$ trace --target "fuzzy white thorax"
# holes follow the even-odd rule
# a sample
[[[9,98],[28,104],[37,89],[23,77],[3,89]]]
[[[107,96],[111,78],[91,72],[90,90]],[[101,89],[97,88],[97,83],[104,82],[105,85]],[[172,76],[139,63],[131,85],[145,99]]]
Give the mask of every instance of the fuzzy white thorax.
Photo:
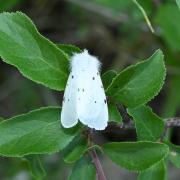
[[[101,65],[97,58],[93,56],[91,56],[88,52],[88,50],[85,50],[81,53],[76,53],[72,56],[71,63],[71,70],[75,72],[80,72],[87,69],[92,70],[90,71],[98,70],[100,69],[100,65]]]

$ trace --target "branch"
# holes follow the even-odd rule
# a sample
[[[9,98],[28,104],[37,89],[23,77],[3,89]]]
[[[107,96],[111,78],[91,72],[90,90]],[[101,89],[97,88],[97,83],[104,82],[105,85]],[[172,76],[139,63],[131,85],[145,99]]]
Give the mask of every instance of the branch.
[[[89,153],[91,156],[91,157],[96,169],[97,179],[100,180],[106,180],[106,178],[102,167],[99,159],[95,149],[93,147],[89,152]],[[93,145],[93,142],[92,137],[93,131],[92,129],[88,129],[87,131],[88,145],[90,147],[94,146]]]
[[[92,149],[90,152],[92,158],[95,166],[96,168],[96,169],[98,180],[106,180],[106,178],[104,174],[104,171],[103,170],[100,162],[97,154],[95,150],[96,149]]]
[[[111,123],[107,126],[109,127],[113,127],[123,129],[135,129],[135,125],[133,120],[130,119],[128,122],[125,122],[119,125],[114,123]],[[168,118],[164,119],[165,125],[166,128],[179,127],[180,127],[180,117],[175,117],[171,118]]]
[[[166,127],[169,128],[176,127],[180,127],[180,117],[173,117],[175,118],[170,118],[164,119]]]

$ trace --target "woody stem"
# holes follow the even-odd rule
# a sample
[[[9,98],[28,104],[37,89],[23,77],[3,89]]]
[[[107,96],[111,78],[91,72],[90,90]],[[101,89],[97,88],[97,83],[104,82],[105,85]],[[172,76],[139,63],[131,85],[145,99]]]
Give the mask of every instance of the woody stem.
[[[98,180],[106,180],[106,178],[103,170],[99,159],[97,154],[95,150],[96,149],[92,149],[90,153],[93,160],[93,162],[96,168],[97,176]]]
[[[91,157],[96,169],[97,177],[98,180],[106,180],[106,179],[103,169],[101,165],[101,163],[95,149],[93,148],[92,148],[89,153],[90,153]],[[92,147],[93,144],[92,139],[92,134],[93,130],[92,129],[88,131],[88,146],[91,147]]]

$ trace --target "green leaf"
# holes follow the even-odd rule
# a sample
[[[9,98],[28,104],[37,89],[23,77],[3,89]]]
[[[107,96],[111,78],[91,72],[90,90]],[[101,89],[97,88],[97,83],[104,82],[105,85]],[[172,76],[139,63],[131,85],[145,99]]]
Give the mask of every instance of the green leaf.
[[[178,7],[180,11],[180,0],[176,0],[176,2],[178,6]]]
[[[118,109],[116,104],[112,102],[109,102],[108,105],[109,117],[109,121],[117,122],[118,123],[122,123],[122,117]]]
[[[132,116],[135,122],[136,129],[138,140],[143,141],[155,141],[159,139],[163,133],[164,129],[164,123],[162,119],[154,113],[153,113],[151,108],[147,106],[144,105],[133,109],[128,108],[128,114]]]
[[[107,89],[111,83],[113,79],[114,79],[117,74],[117,72],[113,70],[108,70],[110,71],[106,71],[102,76],[102,82],[104,86],[104,89]]]
[[[95,180],[96,178],[96,171],[91,159],[87,157],[84,157],[80,159],[75,165],[68,179],[69,180]]]
[[[65,86],[67,80],[68,74],[68,58],[64,52],[60,50],[57,46],[41,35],[40,35],[35,26],[32,22],[25,14],[18,12],[14,13],[1,13],[0,16],[0,56],[2,57],[3,61],[16,67],[17,67],[20,72],[26,77],[36,82],[44,85],[52,89],[57,90],[63,90]]]
[[[38,155],[28,155],[30,156],[26,156],[25,158],[27,161],[32,177],[34,177],[34,179],[38,180],[42,180],[46,175],[46,173],[43,167],[40,159]]]
[[[69,57],[73,55],[73,53],[80,53],[81,51],[79,48],[73,45],[65,44],[57,44],[58,48],[66,53]]]
[[[180,13],[176,5],[170,4],[166,4],[159,7],[158,11],[157,15],[155,19],[156,23],[160,26],[160,34],[167,44],[171,49],[173,51],[179,51],[180,49],[180,23],[178,23],[180,18]]]
[[[169,147],[170,150],[169,157],[170,160],[175,167],[180,168],[180,146],[175,145],[166,140],[165,142]]]
[[[66,163],[73,163],[75,162],[82,157],[85,152],[86,152],[87,148],[87,140],[84,135],[80,134],[78,134],[72,141],[63,151],[63,158]]]
[[[146,142],[111,142],[113,143],[108,143],[104,145],[104,150],[106,154],[110,157],[112,161],[121,166],[129,170],[137,171],[141,171],[146,169],[157,163],[166,157],[169,151],[169,150],[168,146],[162,143]]]
[[[25,155],[34,154],[48,154],[57,152],[61,150],[69,144],[76,135],[78,131],[76,127],[69,129],[65,129],[61,126],[60,121],[60,108],[52,107],[46,107],[48,108],[43,108],[18,116],[12,118],[7,120],[0,123],[0,155],[10,157],[20,157]]]
[[[161,161],[150,168],[144,171],[140,172],[139,177],[138,175],[138,180],[166,180],[167,178],[167,170],[166,165],[164,161]]]
[[[166,72],[163,59],[163,54],[161,50],[157,50],[151,57],[145,61],[130,66],[118,74],[113,80],[113,81],[107,90],[107,94],[113,98],[114,100],[122,102],[125,105],[132,108],[146,103],[159,93],[160,89],[161,89],[164,82]]]

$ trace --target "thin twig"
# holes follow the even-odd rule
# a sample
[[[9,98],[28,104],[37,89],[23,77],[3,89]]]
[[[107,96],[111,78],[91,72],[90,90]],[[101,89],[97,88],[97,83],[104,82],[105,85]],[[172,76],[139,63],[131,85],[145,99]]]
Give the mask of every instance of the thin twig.
[[[164,119],[165,125],[166,128],[179,127],[180,127],[180,117],[175,117],[171,118],[168,118]],[[111,123],[107,126],[109,127],[113,127],[123,129],[133,129],[135,128],[135,124],[134,124],[133,120],[130,120],[130,121],[123,123],[119,125],[114,123]]]
[[[180,127],[180,117],[172,117],[174,118],[169,118],[165,119],[165,123],[167,128],[176,127]]]
[[[106,180],[106,178],[102,167],[100,161],[96,152],[95,148],[93,148],[89,150],[89,152],[91,156],[93,162],[96,168],[96,172],[98,180]],[[94,146],[93,145],[92,137],[93,131],[94,130],[90,129],[87,131],[88,145],[90,147]]]
[[[147,24],[150,29],[152,33],[156,33],[155,32],[148,17],[145,11],[141,5],[135,0],[132,0],[139,9],[143,15]]]
[[[92,149],[90,153],[94,163],[95,167],[96,167],[97,175],[98,180],[106,180],[106,178],[103,170],[99,159],[97,154],[95,150],[96,149]]]

